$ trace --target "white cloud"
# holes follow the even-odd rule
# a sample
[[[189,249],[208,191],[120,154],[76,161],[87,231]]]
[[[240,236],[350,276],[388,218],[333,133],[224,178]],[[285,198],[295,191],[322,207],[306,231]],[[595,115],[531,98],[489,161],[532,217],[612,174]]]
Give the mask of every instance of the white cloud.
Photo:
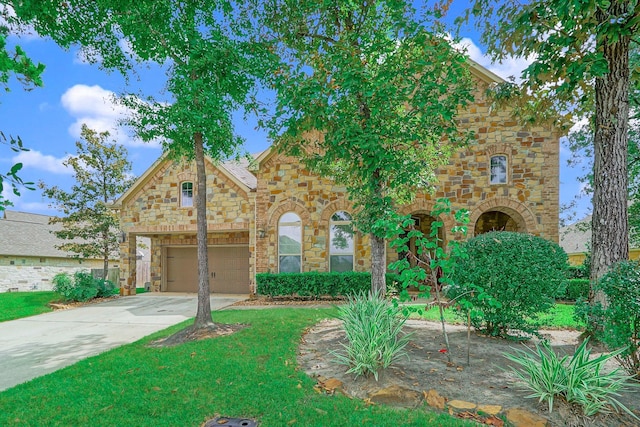
[[[21,152],[12,158],[13,163],[23,163],[23,168],[32,168],[41,170],[56,174],[69,175],[73,173],[72,169],[63,165],[63,162],[69,157],[57,158],[51,155],[45,155],[40,152],[41,151],[31,150],[27,151]]]
[[[127,108],[117,103],[115,93],[97,85],[91,86],[77,84],[68,89],[61,97],[61,102],[64,108],[75,118],[75,122],[69,126],[69,133],[76,138],[80,138],[81,128],[84,123],[94,131],[101,132],[108,131],[112,139],[119,143],[129,146],[146,146],[155,148],[160,146],[157,142],[145,143],[133,137],[119,125],[119,121],[123,120],[130,112]]]
[[[504,60],[500,63],[493,63],[489,56],[483,53],[480,47],[475,44],[474,41],[469,38],[462,38],[457,44],[457,46],[465,49],[470,58],[489,70],[503,78],[507,79],[510,77],[514,77],[517,82],[521,81],[521,77],[522,71],[532,63],[535,57],[524,58],[518,57],[512,57]]]

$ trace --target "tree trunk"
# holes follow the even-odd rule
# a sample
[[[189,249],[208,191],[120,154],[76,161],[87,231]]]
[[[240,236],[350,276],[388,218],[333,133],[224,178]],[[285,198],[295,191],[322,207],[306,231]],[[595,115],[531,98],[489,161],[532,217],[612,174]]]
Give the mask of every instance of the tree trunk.
[[[105,245],[104,251],[103,266],[103,283],[107,283],[106,282],[108,278],[109,258],[109,254],[110,256],[108,244],[107,242]],[[108,235],[103,238],[108,239]]]
[[[590,294],[590,301],[608,304],[603,293],[593,293],[593,286],[602,275],[606,273],[613,263],[628,259],[628,225],[627,202],[628,197],[627,164],[627,148],[629,72],[629,37],[621,34],[615,42],[605,38],[596,49],[602,52],[608,63],[609,73],[596,79],[595,86],[596,103],[594,147],[594,182],[592,232],[592,248],[590,277],[592,290]],[[605,22],[612,16],[622,16],[626,11],[626,2],[612,2],[607,13],[600,11],[596,14],[597,22]]]
[[[386,293],[386,280],[385,276],[386,272],[385,247],[385,239],[378,237],[372,233],[370,234],[371,244],[371,258],[372,262],[371,273],[371,288],[372,292],[379,292],[383,297]]]
[[[207,240],[206,197],[206,175],[204,159],[203,138],[201,133],[195,133],[194,138],[197,184],[197,190],[194,196],[197,215],[197,246],[198,268],[198,300],[197,311],[194,323],[194,329],[208,327],[213,324],[211,313],[208,263]]]

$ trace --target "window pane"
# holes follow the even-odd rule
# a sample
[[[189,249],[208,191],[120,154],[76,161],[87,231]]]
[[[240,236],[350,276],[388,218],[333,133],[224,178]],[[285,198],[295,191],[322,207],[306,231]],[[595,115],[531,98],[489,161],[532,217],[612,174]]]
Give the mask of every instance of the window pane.
[[[281,216],[278,227],[278,242],[279,272],[301,272],[302,237],[302,224],[299,216],[292,211]]]
[[[330,255],[330,272],[346,272],[353,271],[353,255]]]
[[[353,234],[353,230],[351,224],[332,224],[330,230],[330,254],[352,254],[354,249]]]
[[[278,222],[283,223],[296,222],[300,222],[300,217],[296,214],[292,212],[288,212],[281,216],[280,221]]]
[[[186,207],[192,207],[193,205],[193,183],[189,182],[183,182],[181,188],[182,188],[181,201],[181,206]]]
[[[331,216],[331,221],[351,221],[352,219],[350,214],[344,211],[339,211],[335,213]]]
[[[288,255],[286,256],[279,256],[279,272],[284,273],[297,273],[301,272],[301,256]]]
[[[301,254],[301,235],[299,226],[279,226],[279,254],[292,254],[297,255]]]
[[[492,184],[503,183],[507,183],[507,160],[506,156],[493,156],[491,159],[491,176],[490,181]]]

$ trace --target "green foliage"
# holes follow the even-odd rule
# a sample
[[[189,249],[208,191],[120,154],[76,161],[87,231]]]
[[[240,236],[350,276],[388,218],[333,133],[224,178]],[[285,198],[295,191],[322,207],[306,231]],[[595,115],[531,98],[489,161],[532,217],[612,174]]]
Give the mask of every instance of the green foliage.
[[[339,313],[338,318],[342,320],[347,342],[342,344],[345,353],[332,352],[339,363],[349,366],[348,373],[352,373],[356,376],[373,374],[377,382],[379,371],[388,367],[394,360],[404,355],[403,349],[409,341],[410,334],[402,334],[402,328],[407,318],[401,314],[401,309],[377,293],[370,292],[349,296],[345,305],[339,307]]]
[[[566,286],[563,293],[557,295],[557,298],[568,301],[576,301],[579,299],[584,299],[588,298],[590,287],[590,283],[589,279],[577,278],[579,279],[568,279],[565,283]]]
[[[341,2],[338,7],[333,2],[275,0],[266,2],[254,0],[252,4],[265,28],[259,38],[272,44],[281,61],[267,83],[277,91],[275,114],[266,122],[277,149],[302,158],[309,168],[345,186],[353,203],[356,227],[363,233],[372,233],[372,289],[384,291],[384,251],[383,232],[374,225],[380,219],[391,219],[396,205],[410,202],[418,191],[430,191],[436,182],[436,169],[447,164],[451,155],[471,138],[470,132],[458,129],[458,114],[472,98],[471,76],[465,55],[451,45],[449,35],[430,22],[408,2],[391,0],[372,2]]]
[[[622,366],[631,374],[640,378],[640,264],[636,262],[624,261],[613,265],[609,272],[602,277],[595,285],[594,290],[603,292],[606,296],[608,304],[605,308],[599,303],[589,304],[583,299],[576,307],[576,316],[590,325],[590,332],[594,333],[597,339],[606,344],[609,349],[623,348],[621,352],[617,357]]]
[[[584,264],[578,266],[570,265],[567,269],[567,279],[589,279],[589,272],[588,268],[586,268]]]
[[[528,234],[509,232],[491,232],[469,239],[465,245],[468,258],[458,260],[452,273],[452,285],[447,295],[454,299],[469,291],[467,283],[479,287],[478,291],[466,297],[473,306],[471,317],[472,325],[490,335],[506,337],[512,332],[517,331],[533,334],[537,333],[536,319],[539,313],[547,312],[553,306],[555,297],[562,288],[566,276],[567,256],[560,246],[550,241]]]
[[[514,354],[504,354],[505,357],[520,366],[516,367],[511,366],[512,371],[525,383],[525,387],[532,392],[527,398],[536,398],[541,402],[547,402],[549,406],[549,412],[552,412],[555,399],[560,398],[569,403],[579,405],[586,416],[592,416],[599,413],[607,413],[620,409],[636,417],[628,408],[616,399],[620,392],[631,386],[630,381],[632,377],[624,374],[618,369],[609,372],[605,372],[604,366],[608,360],[619,355],[621,350],[591,358],[590,351],[587,346],[589,340],[585,340],[580,345],[572,357],[564,356],[560,358],[551,348],[548,343],[537,344],[535,351],[528,348],[524,350],[516,349]]]
[[[256,275],[257,293],[261,295],[273,296],[307,296],[313,298],[319,298],[325,296],[345,296],[363,293],[371,287],[371,273],[367,272],[305,272],[303,273],[260,273]],[[393,287],[399,278],[393,274],[386,274],[387,287]]]
[[[52,281],[54,285],[54,291],[58,292],[67,301],[78,301],[83,302],[94,298],[114,295],[115,287],[110,281],[106,281],[98,278],[94,278],[89,272],[83,271],[76,271],[73,278],[67,273],[59,273],[55,275]]]
[[[63,164],[73,169],[75,181],[69,192],[56,186],[50,187],[43,182],[38,185],[43,189],[43,194],[53,202],[54,207],[63,212],[65,216],[52,218],[50,222],[62,224],[62,229],[54,232],[57,238],[67,242],[57,246],[61,250],[75,253],[84,258],[102,258],[105,262],[104,276],[107,277],[108,261],[119,249],[119,239],[120,235],[118,214],[109,205],[131,185],[134,179],[130,176],[131,164],[127,159],[127,151],[122,145],[115,142],[108,143],[109,132],[98,133],[83,125],[81,133],[82,141],[76,141],[77,154],[68,158]]]
[[[514,56],[530,58],[531,62],[521,75],[521,83],[507,82],[496,92],[497,97],[513,106],[514,116],[528,122],[553,121],[557,126],[567,128],[582,118],[590,123],[593,140],[593,220],[591,277],[598,278],[605,274],[611,264],[628,258],[629,237],[627,208],[629,185],[628,178],[629,88],[632,83],[638,88],[640,68],[637,64],[630,65],[631,42],[636,40],[640,32],[640,9],[635,1],[591,1],[535,0],[520,2],[509,0],[474,0],[468,13],[475,16],[475,23],[482,31],[482,41],[493,59],[499,60]],[[599,302],[605,298],[600,292],[593,295]]]

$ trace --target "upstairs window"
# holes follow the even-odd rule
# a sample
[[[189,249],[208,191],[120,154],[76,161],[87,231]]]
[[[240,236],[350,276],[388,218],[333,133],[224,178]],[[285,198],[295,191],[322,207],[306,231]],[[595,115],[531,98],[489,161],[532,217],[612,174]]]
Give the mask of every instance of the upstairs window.
[[[302,256],[302,224],[299,216],[291,211],[281,216],[278,225],[278,244],[279,266],[279,273],[291,272],[298,273],[302,271],[301,254]]]
[[[491,172],[490,181],[491,184],[507,184],[507,156],[503,155],[497,155],[491,157],[490,164],[490,174]]]
[[[181,185],[181,197],[180,199],[181,207],[193,207],[193,182],[183,182]]]
[[[354,265],[354,234],[352,224],[352,219],[349,213],[342,211],[338,211],[331,216],[330,223],[330,237],[329,256],[330,272],[337,272],[353,271]]]

